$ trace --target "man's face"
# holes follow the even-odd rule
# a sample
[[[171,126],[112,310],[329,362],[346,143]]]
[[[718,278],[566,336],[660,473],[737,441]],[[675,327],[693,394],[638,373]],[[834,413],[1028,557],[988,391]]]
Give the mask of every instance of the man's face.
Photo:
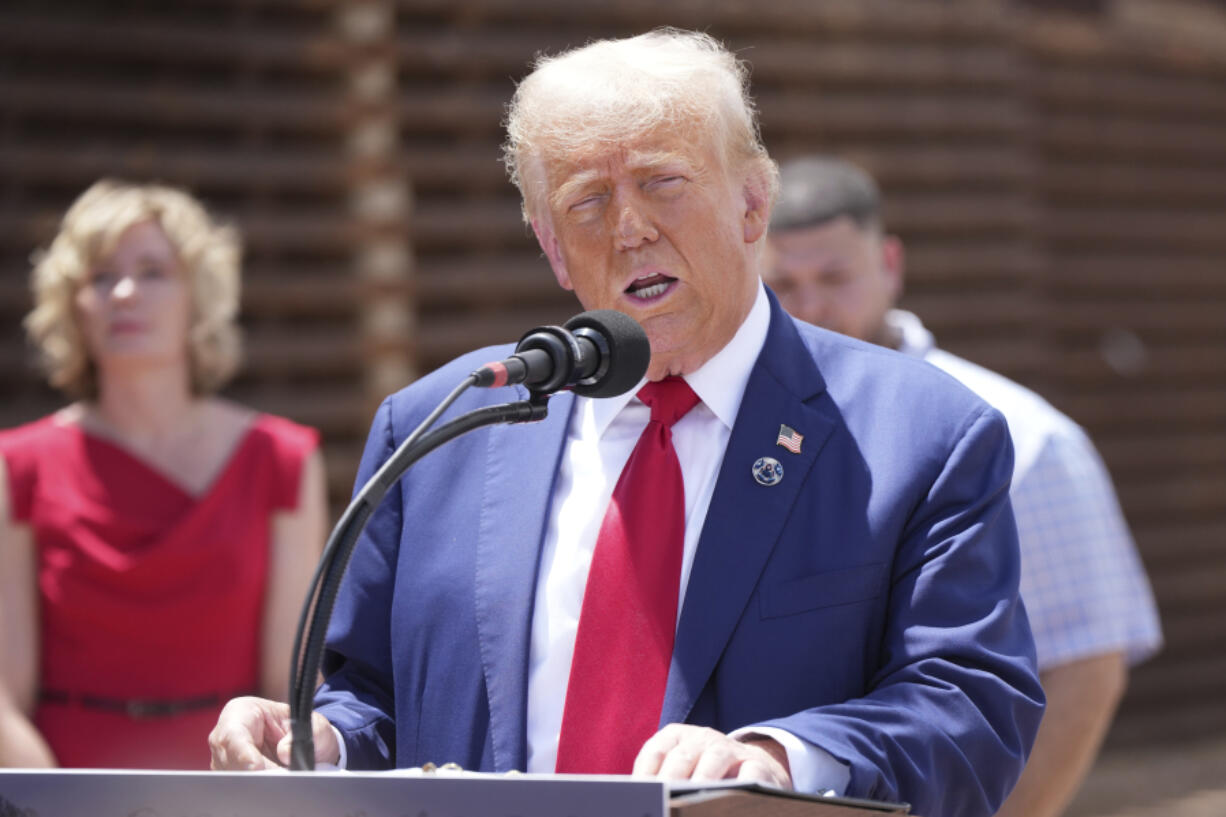
[[[795,317],[862,340],[888,344],[884,328],[884,317],[900,295],[902,282],[902,250],[897,238],[884,236],[875,228],[861,228],[850,218],[844,216],[816,226],[769,233],[766,281],[779,297],[782,306]]]
[[[573,290],[585,309],[618,309],[644,325],[653,354],[647,377],[652,380],[696,370],[729,342],[753,305],[758,277],[758,246],[769,214],[764,195],[757,195],[754,186],[728,170],[714,139],[699,128],[680,130],[665,129],[577,154],[549,157],[544,163],[546,199],[533,219],[533,227],[561,286]]]

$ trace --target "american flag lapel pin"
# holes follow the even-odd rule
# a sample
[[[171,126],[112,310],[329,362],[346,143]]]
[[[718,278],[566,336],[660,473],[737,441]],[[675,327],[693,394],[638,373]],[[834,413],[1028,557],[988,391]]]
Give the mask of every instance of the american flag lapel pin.
[[[784,447],[793,454],[800,454],[804,436],[787,425],[781,425],[777,439],[777,445]]]

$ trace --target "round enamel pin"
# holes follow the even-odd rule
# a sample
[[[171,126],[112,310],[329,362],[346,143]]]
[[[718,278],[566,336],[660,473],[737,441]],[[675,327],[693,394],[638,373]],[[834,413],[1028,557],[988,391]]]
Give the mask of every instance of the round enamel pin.
[[[779,483],[783,477],[783,468],[780,462],[770,457],[761,457],[753,464],[752,473],[756,482],[764,486],[773,486]]]

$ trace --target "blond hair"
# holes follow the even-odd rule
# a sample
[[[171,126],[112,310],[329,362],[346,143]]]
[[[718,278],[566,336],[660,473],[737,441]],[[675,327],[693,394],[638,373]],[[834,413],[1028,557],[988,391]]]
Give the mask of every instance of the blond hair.
[[[539,56],[531,73],[518,86],[508,109],[503,157],[510,178],[520,191],[526,221],[540,214],[546,183],[543,170],[547,155],[570,154],[642,135],[662,127],[714,130],[729,168],[748,168],[750,176],[757,177],[764,198],[772,203],[778,190],[778,171],[761,141],[756,110],[748,92],[748,67],[714,38],[702,33],[663,27],[633,38],[597,41],[555,56]]]
[[[236,229],[216,222],[196,199],[181,190],[158,184],[139,185],[106,178],[89,187],[68,209],[49,248],[37,254],[31,280],[35,306],[23,322],[50,383],[75,397],[91,398],[97,395],[97,373],[75,313],[74,299],[93,267],[113,252],[123,233],[136,224],[155,220],[175,249],[191,293],[192,319],[188,340],[192,391],[204,395],[221,387],[236,372],[241,356],[240,334],[236,323],[239,302],[241,246]]]

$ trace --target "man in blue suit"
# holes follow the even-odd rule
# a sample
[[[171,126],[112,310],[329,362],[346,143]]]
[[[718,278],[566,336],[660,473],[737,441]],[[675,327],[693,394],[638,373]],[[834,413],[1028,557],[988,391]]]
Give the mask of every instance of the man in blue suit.
[[[627,40],[603,41],[540,62],[518,88],[508,116],[507,161],[530,223],[558,281],[588,309],[618,309],[643,324],[652,346],[647,381],[679,385],[698,402],[662,434],[679,467],[675,601],[659,687],[653,685],[654,640],[630,638],[634,659],[593,665],[608,678],[583,676],[579,655],[592,656],[588,602],[607,590],[603,551],[627,474],[656,419],[653,387],[616,398],[553,397],[546,421],[471,433],[421,463],[390,492],[356,550],[337,605],[314,726],[317,758],[357,769],[453,762],[473,770],[584,770],[703,780],[729,777],[884,800],[905,800],[926,815],[991,815],[1020,774],[1043,709],[1030,632],[1018,596],[1018,542],[1007,494],[1013,456],[1001,415],[943,374],[921,362],[790,319],[760,281],[761,254],[778,174],[759,139],[742,64],[708,36],[665,29]],[[463,376],[510,349],[486,349],[459,359],[384,401],[375,419],[358,478],[361,484]],[[217,768],[261,768],[285,757],[284,705],[245,697],[229,703],[210,739]],[[648,714],[649,730],[582,728],[578,688],[634,701]],[[614,765],[574,760],[588,748],[630,741],[631,753]],[[461,411],[509,399],[501,390],[473,390],[455,405]],[[628,621],[661,599],[627,599],[622,606]],[[609,655],[621,655],[616,623],[605,622]]]

